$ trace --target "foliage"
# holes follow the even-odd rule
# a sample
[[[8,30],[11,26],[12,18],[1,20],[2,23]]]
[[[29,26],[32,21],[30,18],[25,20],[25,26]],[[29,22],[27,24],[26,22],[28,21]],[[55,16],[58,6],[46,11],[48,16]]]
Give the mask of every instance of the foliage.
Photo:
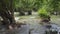
[[[18,1],[14,4],[17,6],[14,7],[19,8],[20,8],[24,10],[29,10],[33,9],[35,1],[36,0],[16,0]]]
[[[40,16],[42,18],[48,18],[49,14],[45,8],[44,7],[38,10],[39,17]]]

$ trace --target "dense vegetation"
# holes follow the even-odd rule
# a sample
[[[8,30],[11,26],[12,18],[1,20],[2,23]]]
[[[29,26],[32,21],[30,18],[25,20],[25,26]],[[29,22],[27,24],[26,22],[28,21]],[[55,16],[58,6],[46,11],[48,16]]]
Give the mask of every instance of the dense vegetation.
[[[14,12],[20,12],[20,15],[25,15],[25,12],[28,12],[28,15],[31,15],[32,14],[32,10],[38,12],[39,16],[43,17],[44,16],[45,17],[47,17],[48,13],[51,14],[60,15],[60,0],[0,0],[0,15],[3,19],[4,24],[5,23],[12,24],[10,23],[15,23]],[[43,16],[42,16],[42,15],[43,15]]]

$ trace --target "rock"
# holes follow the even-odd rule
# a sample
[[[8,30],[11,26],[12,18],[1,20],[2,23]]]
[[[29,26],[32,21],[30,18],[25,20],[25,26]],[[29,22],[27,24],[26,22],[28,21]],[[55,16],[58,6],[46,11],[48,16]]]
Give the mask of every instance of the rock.
[[[10,25],[9,24],[9,29],[12,30],[14,28]]]

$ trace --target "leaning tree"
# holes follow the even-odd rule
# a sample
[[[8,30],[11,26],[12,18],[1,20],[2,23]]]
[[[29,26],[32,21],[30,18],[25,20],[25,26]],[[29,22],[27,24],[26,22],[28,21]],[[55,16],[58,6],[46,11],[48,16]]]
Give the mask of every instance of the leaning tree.
[[[0,16],[2,17],[3,21],[2,20],[3,24],[9,25],[7,24],[10,24],[15,23],[14,14],[14,0],[0,0]]]

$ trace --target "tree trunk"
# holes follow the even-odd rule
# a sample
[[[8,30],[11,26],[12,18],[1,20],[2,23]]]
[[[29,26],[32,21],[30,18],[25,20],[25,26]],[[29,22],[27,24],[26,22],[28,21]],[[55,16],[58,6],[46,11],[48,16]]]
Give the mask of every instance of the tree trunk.
[[[13,5],[13,0],[10,0],[10,9],[9,7],[10,12],[10,16],[9,21],[10,19],[10,24],[15,23],[14,11],[13,8],[14,10]]]
[[[24,11],[20,11],[20,16],[24,16],[25,15]]]
[[[11,0],[10,1],[10,2],[8,6],[10,7],[7,7],[7,6],[3,1],[1,2],[2,6],[1,4],[2,8],[0,8],[0,15],[3,19],[3,24],[7,24],[6,25],[10,24],[15,23],[14,14],[13,7],[13,3],[12,5],[13,1]]]
[[[32,11],[30,9],[28,12],[28,15],[32,15]]]
[[[18,8],[18,10],[20,14],[20,16],[24,16],[25,14],[24,10],[22,8]]]

